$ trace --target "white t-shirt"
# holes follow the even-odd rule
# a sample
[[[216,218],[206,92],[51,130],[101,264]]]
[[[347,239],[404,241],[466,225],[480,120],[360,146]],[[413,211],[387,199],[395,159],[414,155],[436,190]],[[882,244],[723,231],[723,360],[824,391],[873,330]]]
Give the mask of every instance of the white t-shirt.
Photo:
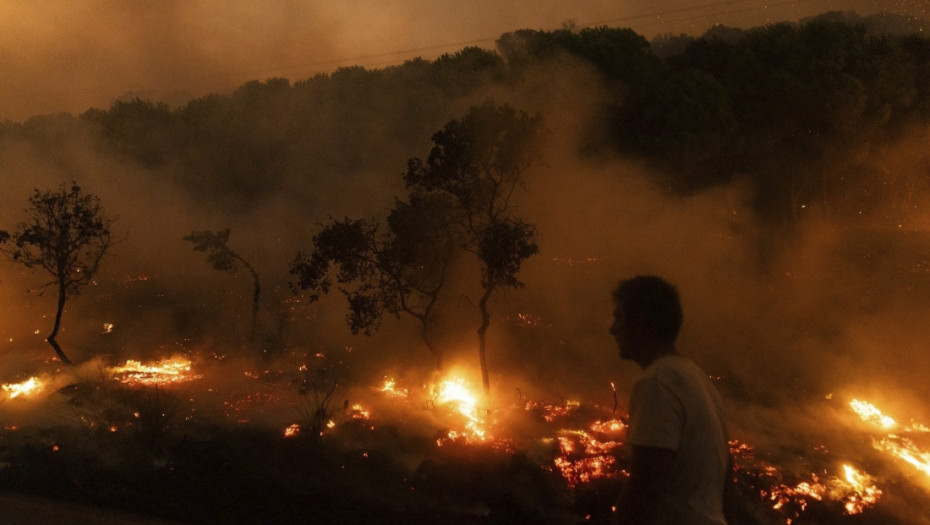
[[[725,422],[721,397],[706,375],[688,358],[675,354],[670,354],[661,357],[648,366],[634,385],[630,405],[630,422],[627,441],[632,445],[664,448],[677,451],[670,477],[667,481],[660,505],[664,517],[657,523],[694,524],[726,524],[722,507],[723,494],[729,455]]]

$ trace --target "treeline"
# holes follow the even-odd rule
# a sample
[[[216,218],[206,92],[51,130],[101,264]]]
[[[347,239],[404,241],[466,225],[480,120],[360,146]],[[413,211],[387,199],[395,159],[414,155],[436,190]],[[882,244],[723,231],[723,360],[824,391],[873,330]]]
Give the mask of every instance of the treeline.
[[[377,172],[394,181],[408,156],[425,151],[431,132],[485,98],[521,86],[526,78],[568,58],[594,68],[606,92],[598,120],[588,124],[578,155],[621,154],[648,163],[672,191],[691,192],[740,179],[753,183],[759,215],[776,224],[791,222],[802,209],[821,208],[837,214],[907,213],[930,178],[930,156],[925,147],[891,155],[888,151],[917,129],[925,132],[930,116],[930,40],[916,32],[891,32],[892,22],[906,20],[885,15],[863,19],[849,13],[830,13],[795,24],[776,24],[748,30],[716,27],[701,37],[665,36],[651,42],[629,29],[603,27],[549,31],[520,30],[500,36],[496,51],[470,48],[432,60],[415,59],[388,69],[345,68],[296,82],[278,78],[247,83],[229,95],[209,94],[177,108],[145,100],[119,101],[107,110],[92,109],[80,115],[41,117],[0,126],[0,139],[29,141],[52,152],[68,130],[93,128],[103,150],[159,170],[205,201],[238,210],[270,194],[285,191],[313,206],[318,182]]]

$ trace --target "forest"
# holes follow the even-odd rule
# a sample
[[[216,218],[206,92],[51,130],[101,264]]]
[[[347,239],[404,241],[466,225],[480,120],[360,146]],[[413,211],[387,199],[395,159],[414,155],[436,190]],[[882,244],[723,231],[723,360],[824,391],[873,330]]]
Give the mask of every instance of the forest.
[[[630,29],[603,27],[549,31],[520,30],[500,36],[495,51],[469,47],[431,61],[419,59],[384,69],[345,68],[293,82],[283,78],[251,81],[231,93],[199,97],[178,108],[142,99],[119,101],[107,109],[89,109],[84,114],[36,116],[22,123],[5,122],[0,129],[5,144],[22,141],[55,156],[57,143],[72,133],[88,132],[99,138],[100,150],[160,171],[208,205],[238,211],[284,189],[309,208],[316,208],[315,181],[379,170],[390,180],[404,157],[422,150],[433,130],[486,98],[507,99],[539,89],[539,75],[555,74],[567,62],[578,65],[577,76],[593,74],[602,93],[575,146],[583,158],[618,155],[642,160],[671,191],[689,193],[738,180],[748,180],[755,189],[754,208],[764,219],[780,226],[795,220],[803,205],[841,214],[885,215],[892,222],[918,205],[914,200],[923,187],[925,157],[899,160],[904,166],[889,164],[888,149],[928,121],[928,39],[916,33],[880,33],[894,16],[877,14],[864,20],[851,13],[828,13],[799,24],[783,23],[745,30],[717,26],[701,37],[660,37],[652,44]],[[552,103],[539,93],[534,101],[512,104],[533,113]]]
[[[0,489],[121,509],[180,523],[329,522],[610,523],[612,497],[624,483],[623,406],[634,373],[619,362],[609,334],[609,288],[625,274],[665,274],[681,288],[686,313],[682,344],[708,371],[733,408],[734,453],[747,523],[928,523],[920,510],[930,503],[930,481],[899,459],[927,449],[926,329],[930,263],[930,40],[915,19],[830,11],[814,18],[750,28],[716,26],[700,36],[664,34],[650,40],[628,28],[566,26],[557,30],[518,29],[499,36],[495,49],[474,48],[382,68],[345,67],[303,79],[264,78],[176,105],[129,96],[102,107],[0,123],[0,303]],[[853,414],[864,395],[894,411],[901,432],[874,429],[875,416]],[[45,383],[42,396],[19,392]]]

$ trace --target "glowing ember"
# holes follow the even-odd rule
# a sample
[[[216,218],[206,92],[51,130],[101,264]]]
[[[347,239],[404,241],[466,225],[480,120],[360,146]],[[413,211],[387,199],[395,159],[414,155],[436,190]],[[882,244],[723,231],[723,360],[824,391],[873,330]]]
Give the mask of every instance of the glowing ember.
[[[620,439],[627,426],[616,418],[605,421],[595,421],[588,426],[589,431],[581,430],[561,430],[558,439],[560,455],[552,461],[570,488],[602,478],[617,478],[621,473],[613,450],[623,445]]]
[[[152,385],[170,383],[183,383],[198,379],[203,376],[191,374],[191,361],[182,357],[175,357],[152,364],[143,364],[139,361],[129,360],[123,365],[106,369],[115,376],[119,376],[121,383],[130,384]]]
[[[285,438],[290,438],[294,437],[298,435],[300,431],[300,424],[294,423],[285,428],[283,433]]]
[[[559,418],[567,416],[576,411],[580,406],[580,402],[576,401],[567,401],[563,404],[558,405],[548,404],[542,404],[532,401],[526,403],[525,408],[527,411],[540,410],[545,421],[552,423]]]
[[[813,473],[810,480],[801,481],[794,486],[783,484],[775,484],[768,492],[768,499],[773,502],[772,509],[780,510],[796,509],[795,517],[805,510],[811,500],[820,501],[829,500],[842,502],[846,515],[861,514],[865,509],[877,503],[883,493],[873,482],[871,476],[860,472],[850,465],[843,465],[844,477],[832,476],[823,480]],[[771,466],[770,474],[775,474],[776,470]]]
[[[380,391],[390,396],[395,397],[404,398],[408,397],[408,393],[407,389],[399,389],[396,384],[395,380],[392,378],[386,378],[380,389]]]
[[[351,408],[350,414],[353,419],[359,419],[366,420],[370,419],[370,412],[361,405],[359,404],[354,404]]]
[[[19,383],[4,384],[2,387],[3,391],[7,393],[10,399],[13,399],[20,396],[28,396],[40,392],[44,386],[42,381],[36,377],[32,377],[27,380]]]

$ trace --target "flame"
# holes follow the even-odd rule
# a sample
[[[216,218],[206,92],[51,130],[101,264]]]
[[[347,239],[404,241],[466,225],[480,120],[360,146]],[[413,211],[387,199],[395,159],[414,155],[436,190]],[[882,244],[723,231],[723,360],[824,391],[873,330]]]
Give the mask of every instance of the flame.
[[[38,377],[32,377],[22,382],[18,383],[3,384],[2,387],[3,391],[7,393],[10,399],[13,399],[20,396],[28,396],[39,392],[44,388],[44,383]]]
[[[870,403],[853,399],[849,404],[851,408],[863,421],[875,424],[885,429],[891,429],[897,426],[897,422],[892,418],[883,414],[880,410]]]
[[[865,508],[878,502],[881,496],[882,492],[872,481],[871,475],[861,473],[852,466],[844,464],[843,467],[845,475],[845,479],[849,489],[847,494],[844,498],[844,507],[847,514],[853,515],[862,513]]]
[[[462,378],[448,378],[441,381],[436,389],[437,394],[434,401],[436,405],[447,407],[465,418],[465,431],[461,433],[451,430],[448,437],[454,441],[461,436],[467,440],[476,440],[483,442],[489,439],[485,423],[480,414],[479,403],[480,397],[474,394],[468,383]],[[440,439],[439,444],[443,444]]]
[[[199,379],[201,375],[190,374],[192,364],[190,360],[179,355],[156,363],[143,364],[136,360],[127,360],[123,366],[110,367],[106,370],[116,376],[121,376],[119,379],[122,383],[148,385],[171,383],[181,383]]]
[[[298,435],[301,429],[299,424],[293,423],[284,429],[283,434],[285,438],[290,438],[294,437]]]
[[[847,464],[842,465],[843,477],[831,476],[823,481],[815,474],[811,474],[810,480],[804,480],[793,486],[785,484],[777,484],[768,489],[768,499],[773,502],[772,506],[773,510],[788,510],[789,505],[797,510],[795,517],[805,510],[811,500],[820,501],[829,500],[842,502],[846,515],[861,514],[865,509],[876,504],[881,498],[882,492],[874,483],[872,477]],[[771,475],[777,474],[777,469],[770,466],[766,471]]]
[[[386,378],[379,390],[384,393],[392,397],[404,398],[408,397],[408,389],[399,389],[396,384],[396,381],[392,378]]]
[[[350,414],[353,419],[370,420],[370,411],[366,409],[360,404],[354,404],[351,408]]]
[[[925,433],[930,431],[925,425],[914,422],[906,426],[898,424],[893,418],[885,415],[876,407],[870,403],[853,399],[850,403],[851,409],[864,421],[890,432],[879,440],[873,440],[873,446],[877,449],[889,453],[911,465],[924,475],[930,477],[930,453],[921,449],[909,438],[899,435],[897,431],[905,433],[918,432]]]

